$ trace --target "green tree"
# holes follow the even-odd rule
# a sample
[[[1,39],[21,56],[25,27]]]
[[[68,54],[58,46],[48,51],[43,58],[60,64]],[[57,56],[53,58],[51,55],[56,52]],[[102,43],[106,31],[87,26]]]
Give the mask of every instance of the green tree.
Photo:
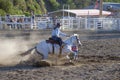
[[[2,16],[6,15],[6,12],[2,9],[0,9],[0,16]]]
[[[24,12],[25,10],[26,12],[26,8],[27,9],[25,0],[13,0],[13,4],[15,8],[16,7]]]
[[[37,0],[38,4],[40,5],[40,9],[42,13],[42,14],[47,13],[47,12],[44,1],[42,0]]]
[[[49,0],[50,3],[53,9],[53,10],[57,10],[59,8],[60,4],[55,0]]]
[[[72,9],[76,8],[76,6],[74,2],[72,1],[74,0],[67,0],[66,5],[67,3],[70,7],[70,10],[72,7]]]
[[[2,9],[7,13],[11,13],[11,11],[13,7],[12,3],[8,0],[0,0],[0,9]]]

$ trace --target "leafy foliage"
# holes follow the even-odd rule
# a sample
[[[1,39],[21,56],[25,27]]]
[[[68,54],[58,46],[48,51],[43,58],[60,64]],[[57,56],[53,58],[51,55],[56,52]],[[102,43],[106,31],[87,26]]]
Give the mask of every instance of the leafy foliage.
[[[95,1],[97,0],[0,0],[0,15],[13,14],[23,14],[28,16],[32,14],[30,13],[38,14],[42,14],[52,11],[60,9],[64,8],[63,7],[63,5],[69,5],[70,7],[70,9],[77,9],[75,8],[80,9],[90,5],[95,4]],[[115,2],[120,3],[120,0],[104,0],[104,2]]]
[[[0,13],[1,15],[0,16],[6,15],[6,12],[2,9],[0,9]]]

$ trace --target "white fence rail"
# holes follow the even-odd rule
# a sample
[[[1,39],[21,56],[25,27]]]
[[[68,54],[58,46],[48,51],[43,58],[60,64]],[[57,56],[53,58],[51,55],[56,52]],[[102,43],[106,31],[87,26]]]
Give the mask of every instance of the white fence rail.
[[[119,30],[120,32],[120,18],[67,18],[63,19],[59,19],[56,21],[59,21],[62,25],[62,30],[77,30],[81,29],[88,30]],[[31,17],[22,17],[22,20],[21,18],[17,18],[17,19],[21,19],[20,21],[14,21],[6,20],[6,18],[0,18],[0,29],[42,29],[53,28],[54,26],[54,21],[49,17],[35,17],[34,19]]]
[[[71,18],[69,19],[61,19],[62,27],[63,30],[76,30],[80,29],[95,30],[120,30],[120,18]]]

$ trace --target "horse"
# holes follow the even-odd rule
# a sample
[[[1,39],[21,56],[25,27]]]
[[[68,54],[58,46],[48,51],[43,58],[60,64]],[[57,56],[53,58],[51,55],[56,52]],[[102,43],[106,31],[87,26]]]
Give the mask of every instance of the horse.
[[[77,34],[73,34],[73,35],[69,37],[65,40],[63,41],[65,44],[62,48],[61,54],[60,52],[60,48],[59,44],[55,44],[49,43],[45,40],[41,41],[36,45],[34,45],[36,46],[30,49],[24,53],[20,55],[25,55],[32,51],[34,48],[36,52],[42,56],[42,60],[47,60],[48,59],[48,55],[51,54],[55,53],[54,54],[54,55],[58,55],[67,56],[68,60],[69,59],[71,58],[68,56],[71,52],[74,56],[74,60],[78,54],[78,47],[81,46],[82,46],[82,44],[79,38],[79,35]]]

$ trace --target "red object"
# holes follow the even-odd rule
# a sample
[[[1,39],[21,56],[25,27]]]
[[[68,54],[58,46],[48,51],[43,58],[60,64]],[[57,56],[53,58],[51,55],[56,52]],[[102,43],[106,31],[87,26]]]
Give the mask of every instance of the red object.
[[[99,6],[99,2],[100,1],[96,0],[94,9],[97,9]]]
[[[72,51],[76,51],[74,52],[78,51],[78,50],[77,46],[72,46]]]

